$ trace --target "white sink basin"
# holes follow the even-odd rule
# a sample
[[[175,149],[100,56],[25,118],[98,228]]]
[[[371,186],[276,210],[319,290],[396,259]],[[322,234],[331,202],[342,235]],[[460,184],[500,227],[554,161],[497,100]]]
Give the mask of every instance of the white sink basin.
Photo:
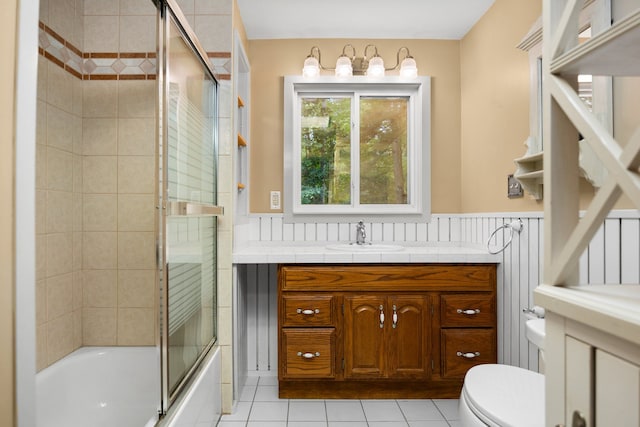
[[[339,244],[327,245],[326,248],[330,250],[340,251],[357,252],[393,252],[400,251],[404,250],[404,247],[399,245],[379,244],[362,244],[364,245],[352,244],[347,243],[345,244]]]
[[[536,346],[541,350],[545,349],[544,348],[545,334],[545,319],[544,318],[540,319],[531,319],[526,322],[526,336],[529,341]]]

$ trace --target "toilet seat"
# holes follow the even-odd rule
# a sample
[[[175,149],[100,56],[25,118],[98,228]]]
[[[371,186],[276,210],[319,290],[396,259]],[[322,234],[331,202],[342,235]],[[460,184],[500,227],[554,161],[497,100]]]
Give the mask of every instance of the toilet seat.
[[[544,375],[521,368],[507,365],[488,364],[474,366],[466,373],[461,399],[475,416],[487,425],[505,427],[543,427],[545,422],[544,399],[545,394]]]

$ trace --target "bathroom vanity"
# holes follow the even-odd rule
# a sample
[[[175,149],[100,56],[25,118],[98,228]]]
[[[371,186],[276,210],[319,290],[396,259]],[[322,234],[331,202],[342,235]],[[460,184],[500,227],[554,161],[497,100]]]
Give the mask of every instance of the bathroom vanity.
[[[455,398],[459,395],[466,371],[478,363],[496,363],[497,353],[496,305],[496,265],[467,263],[391,264],[279,264],[278,271],[278,358],[279,394],[281,398]]]

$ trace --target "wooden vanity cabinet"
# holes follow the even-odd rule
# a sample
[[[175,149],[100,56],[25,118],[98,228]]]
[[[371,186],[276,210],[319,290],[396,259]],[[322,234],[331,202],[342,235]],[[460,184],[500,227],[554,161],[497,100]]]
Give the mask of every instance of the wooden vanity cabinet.
[[[348,265],[279,265],[279,395],[284,398],[455,398],[459,396],[465,371],[477,363],[496,363],[496,270],[494,264],[352,264]]]

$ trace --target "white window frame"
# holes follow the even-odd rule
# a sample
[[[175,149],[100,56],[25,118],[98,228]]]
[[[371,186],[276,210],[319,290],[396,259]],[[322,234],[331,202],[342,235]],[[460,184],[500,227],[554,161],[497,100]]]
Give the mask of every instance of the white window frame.
[[[323,77],[311,79],[298,76],[286,76],[284,83],[284,217],[286,222],[330,221],[335,222],[350,222],[361,219],[374,221],[393,219],[408,222],[427,222],[430,217],[430,77],[423,77],[404,79],[396,76],[372,79],[362,76],[347,78]],[[301,200],[301,146],[300,142],[301,116],[301,99],[313,97],[351,97],[352,124],[351,145],[351,205],[302,205]],[[359,97],[378,97],[408,97],[407,166],[407,192],[408,204],[359,204],[359,150],[357,146],[359,139]]]

